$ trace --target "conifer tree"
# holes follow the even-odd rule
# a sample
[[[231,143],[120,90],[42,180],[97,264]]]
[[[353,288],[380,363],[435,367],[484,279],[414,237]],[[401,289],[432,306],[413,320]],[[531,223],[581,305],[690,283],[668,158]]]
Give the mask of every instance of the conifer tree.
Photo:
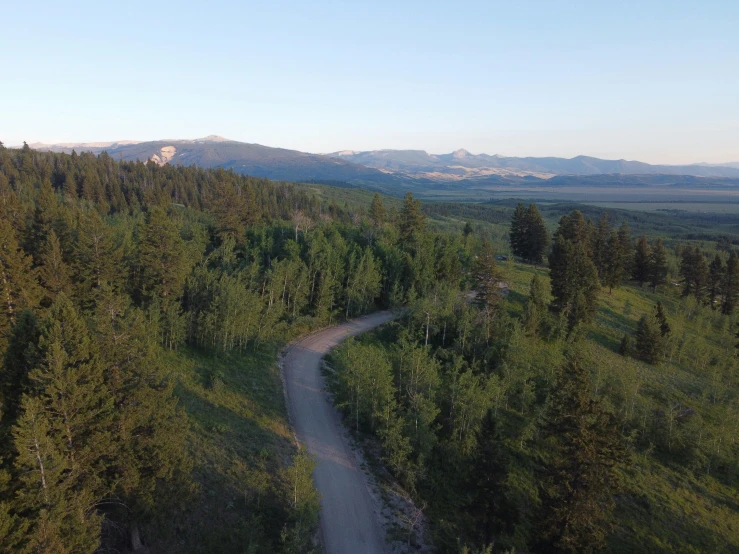
[[[637,241],[634,251],[632,278],[642,286],[646,282],[648,282],[650,276],[649,274],[651,250],[648,243],[646,236],[642,235]]]
[[[658,365],[662,360],[665,346],[665,342],[660,323],[653,314],[646,314],[639,320],[635,334],[635,353],[638,358],[647,363],[654,365]]]
[[[154,338],[143,311],[131,306],[127,297],[117,294],[108,285],[103,285],[96,299],[93,336],[100,347],[102,365],[105,369],[106,384],[112,395],[114,410],[111,460],[106,469],[106,480],[114,484],[113,494],[120,500],[121,508],[111,511],[111,517],[128,528],[132,543],[137,542],[142,524],[175,509],[189,495],[191,460],[187,451],[187,423],[173,395],[173,383],[166,376],[156,355]]]
[[[732,314],[736,306],[739,299],[739,258],[736,252],[732,251],[727,262],[723,280],[722,293],[723,302],[722,303],[722,313],[727,314]]]
[[[14,472],[18,477],[18,488],[14,502],[15,509],[23,518],[21,523],[25,529],[22,551],[66,554],[95,552],[100,545],[101,516],[94,509],[98,499],[90,487],[80,487],[78,472],[72,465],[64,445],[60,444],[58,426],[41,398],[24,396],[21,408],[21,416],[13,431],[14,443],[18,455],[14,464]]]
[[[95,292],[103,283],[118,284],[127,276],[121,270],[121,255],[113,240],[110,229],[96,211],[91,211],[80,216],[77,235],[75,265],[76,280],[80,283],[79,290],[80,295],[85,303],[91,303]]]
[[[103,369],[85,323],[65,294],[61,293],[52,305],[49,316],[43,323],[39,341],[38,364],[29,374],[33,396],[39,400],[48,417],[56,449],[66,457],[70,470],[75,473],[79,490],[88,489],[100,493],[106,489],[99,477],[98,467],[109,451],[109,434],[112,415],[112,397],[104,382]]]
[[[38,343],[40,336],[40,328],[36,316],[29,310],[24,310],[19,315],[11,331],[8,342],[2,361],[2,371],[0,371],[0,410],[3,416],[3,423],[0,428],[12,426],[19,414],[19,410],[22,394],[27,393],[30,384],[28,377],[30,371],[38,362]],[[0,446],[0,456],[2,456],[3,446],[10,446],[10,440]]]
[[[519,518],[517,506],[509,500],[506,482],[510,457],[507,451],[492,410],[488,410],[477,433],[477,447],[473,456],[470,480],[470,505],[468,509],[483,535],[483,543],[487,545],[499,542],[501,534],[510,534]]]
[[[618,352],[623,356],[631,356],[634,351],[634,341],[630,334],[625,334],[622,338],[620,343]]]
[[[624,221],[619,228],[617,233],[618,241],[618,250],[619,266],[624,273],[622,280],[631,274],[634,258],[633,244],[631,238],[630,230],[626,221]]]
[[[667,254],[661,238],[660,237],[652,248],[649,256],[648,273],[649,282],[654,292],[658,287],[667,283],[668,265]]]
[[[17,195],[11,186],[6,176],[0,170],[0,221],[4,221],[8,222],[18,235],[16,236],[23,236],[23,232],[25,227],[25,214]]]
[[[542,262],[550,241],[548,232],[543,219],[535,204],[530,204],[527,209],[523,203],[519,203],[514,212],[509,233],[509,238],[513,253],[531,263],[538,264]]]
[[[228,236],[233,238],[237,244],[243,243],[246,227],[246,218],[248,211],[247,199],[231,183],[223,181],[217,181],[212,209],[217,222],[217,234],[222,240]]]
[[[7,342],[11,327],[15,322],[18,314],[25,309],[33,309],[37,304],[40,297],[40,288],[37,282],[36,272],[32,268],[32,259],[25,254],[18,244],[15,231],[8,221],[0,220],[0,349],[4,348]]]
[[[604,263],[605,274],[601,280],[601,283],[609,288],[609,292],[618,287],[631,275],[633,262],[633,248],[627,223],[623,222],[619,228],[618,232],[611,232],[606,242],[606,251]]]
[[[40,190],[36,200],[31,223],[28,228],[24,248],[33,258],[35,265],[41,264],[41,256],[44,246],[47,242],[48,237],[53,228],[54,220],[57,207],[57,200],[51,182],[47,179],[43,179]]]
[[[146,222],[141,231],[141,235],[138,246],[138,259],[141,275],[141,293],[143,297],[149,300],[156,298],[163,300],[173,298],[179,298],[182,294],[185,281],[189,269],[183,240],[176,225],[161,208],[156,207],[151,209],[147,215]]]
[[[64,261],[60,242],[55,232],[51,230],[41,251],[40,262],[40,266],[38,272],[41,283],[48,295],[51,301],[61,292],[70,293],[70,269]]]
[[[666,338],[671,333],[671,329],[665,313],[664,308],[661,302],[658,302],[655,309],[655,318],[659,324],[661,337]]]
[[[611,226],[608,215],[605,212],[599,220],[592,238],[592,243],[593,261],[598,271],[599,280],[604,284],[608,281],[607,276],[609,265],[609,260],[612,253],[609,247],[609,240],[611,236]]]
[[[545,284],[538,275],[534,275],[531,281],[529,295],[525,307],[522,322],[525,330],[530,333],[535,334],[539,332],[543,320],[546,316],[546,311],[549,293]]]
[[[705,295],[708,278],[708,267],[704,255],[697,246],[692,248],[688,247],[682,251],[680,266],[680,273],[683,278],[684,283],[683,296],[693,295],[701,302]]]
[[[547,455],[542,476],[540,515],[536,523],[538,539],[535,550],[541,552],[570,553],[592,552],[604,546],[609,516],[614,504],[613,495],[620,488],[615,468],[625,461],[625,449],[617,430],[616,419],[591,397],[589,374],[574,356],[560,371],[556,387],[549,401],[542,431],[545,438]]]
[[[485,241],[476,261],[474,269],[474,275],[476,295],[476,302],[480,307],[483,313],[485,319],[488,324],[492,321],[499,311],[502,300],[502,290],[501,285],[503,281],[503,277],[501,272],[496,263],[494,251],[489,242]]]
[[[587,255],[592,258],[592,239],[593,229],[592,224],[586,221],[582,213],[578,210],[574,210],[571,214],[561,217],[556,235],[561,237],[568,241],[581,245],[584,249]]]
[[[526,214],[528,233],[526,260],[537,265],[542,263],[550,243],[550,237],[544,221],[535,204],[530,204]]]
[[[509,238],[513,254],[522,258],[526,258],[528,253],[528,219],[526,209],[523,203],[518,203],[514,211],[511,222],[511,227],[509,233]]]
[[[414,199],[412,193],[408,192],[405,196],[404,202],[399,217],[399,236],[402,245],[408,248],[416,244],[419,238],[419,234],[425,230],[426,224],[426,217],[422,210],[420,201]]]
[[[720,296],[725,272],[723,261],[720,255],[716,254],[709,266],[708,283],[708,299],[710,307],[715,310],[716,309],[717,299]]]
[[[384,223],[386,216],[386,211],[383,204],[382,200],[379,194],[375,193],[372,200],[369,213],[370,218],[372,225],[375,229],[381,229]]]
[[[64,195],[65,199],[69,200],[73,200],[78,198],[78,186],[73,171],[68,171],[65,176],[64,186],[63,187]]]
[[[597,309],[597,297],[600,286],[597,275],[597,271],[586,248],[586,244],[581,241],[575,242],[565,238],[564,234],[558,232],[549,259],[551,283],[551,291],[554,298],[551,304],[551,308],[555,313],[564,315],[567,319],[570,333],[580,323],[586,323],[591,320]]]
[[[620,246],[617,234],[615,232],[611,232],[606,242],[606,252],[603,263],[604,267],[603,273],[599,277],[600,282],[609,289],[610,294],[614,288],[619,286],[623,280],[625,275],[625,269],[620,258]]]

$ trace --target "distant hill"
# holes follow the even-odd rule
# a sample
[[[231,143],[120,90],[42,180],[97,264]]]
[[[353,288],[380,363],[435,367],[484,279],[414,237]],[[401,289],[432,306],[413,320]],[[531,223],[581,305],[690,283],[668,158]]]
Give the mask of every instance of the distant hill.
[[[344,181],[354,183],[378,183],[391,184],[398,179],[393,175],[349,161],[296,151],[234,141],[212,135],[201,139],[187,140],[164,140],[145,142],[127,141],[104,143],[89,143],[49,145],[43,144],[28,145],[36,149],[64,152],[79,151],[91,151],[96,154],[105,151],[116,159],[131,161],[143,161],[152,160],[159,164],[194,165],[207,168],[221,167],[245,174],[277,180],[295,181],[312,180],[318,181],[329,180]]]
[[[653,165],[637,161],[619,160],[607,160],[585,156],[578,156],[570,159],[553,157],[509,157],[497,155],[473,154],[463,149],[451,153],[436,155],[419,150],[382,150],[358,152],[346,151],[327,154],[333,158],[348,161],[379,169],[402,173],[409,176],[443,181],[482,178],[492,175],[513,176],[535,176],[541,178],[548,178],[558,175],[588,175],[611,174],[644,175],[648,174],[687,175],[702,177],[718,177],[739,178],[739,164],[711,165],[705,164],[683,165]]]
[[[578,156],[570,159],[553,157],[509,157],[497,155],[473,154],[463,149],[451,153],[435,155],[419,150],[342,151],[329,154],[316,154],[235,141],[214,135],[193,140],[171,139],[152,141],[116,141],[91,143],[31,144],[31,148],[65,152],[78,151],[107,152],[116,159],[153,161],[159,164],[196,165],[207,168],[222,167],[246,174],[278,180],[324,182],[343,182],[395,193],[405,190],[438,186],[469,187],[483,183],[518,184],[525,180],[547,180],[560,176],[587,176],[610,175],[643,176],[638,179],[643,183],[646,176],[664,175],[739,179],[739,164],[700,164],[676,166],[654,165],[636,161],[608,160],[585,156]]]

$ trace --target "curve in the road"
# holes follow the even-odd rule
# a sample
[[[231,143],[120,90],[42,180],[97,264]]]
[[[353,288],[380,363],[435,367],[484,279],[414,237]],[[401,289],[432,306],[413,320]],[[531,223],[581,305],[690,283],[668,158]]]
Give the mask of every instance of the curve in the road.
[[[317,464],[314,473],[315,485],[321,495],[320,535],[326,554],[384,554],[387,550],[384,531],[380,519],[380,507],[370,492],[368,478],[358,465],[356,456],[350,447],[338,413],[331,404],[325,390],[324,379],[320,369],[322,357],[345,338],[367,331],[391,320],[394,316],[389,312],[378,312],[307,336],[290,347],[283,360],[282,370],[286,389],[288,408],[298,439],[316,459]]]

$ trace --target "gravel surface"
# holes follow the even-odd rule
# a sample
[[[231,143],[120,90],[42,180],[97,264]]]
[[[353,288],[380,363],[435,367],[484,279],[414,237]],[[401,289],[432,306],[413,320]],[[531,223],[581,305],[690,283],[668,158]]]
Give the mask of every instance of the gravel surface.
[[[299,441],[315,457],[317,464],[314,474],[315,485],[321,495],[320,539],[327,554],[384,554],[391,550],[386,544],[381,514],[382,504],[370,487],[370,479],[360,467],[361,455],[350,447],[348,435],[342,425],[340,415],[331,404],[320,368],[323,356],[345,338],[370,330],[393,319],[391,312],[378,312],[310,335],[292,345],[284,356],[282,368],[290,417]]]

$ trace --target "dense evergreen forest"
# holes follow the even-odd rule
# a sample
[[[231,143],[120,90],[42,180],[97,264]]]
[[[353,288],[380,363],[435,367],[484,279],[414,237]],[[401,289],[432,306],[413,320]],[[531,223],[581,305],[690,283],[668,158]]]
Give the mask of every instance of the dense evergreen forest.
[[[632,237],[628,217],[616,221],[571,209],[550,220],[534,205],[505,209],[421,204],[408,194],[399,209],[388,209],[378,194],[364,207],[321,200],[307,188],[243,176],[227,171],[117,161],[106,155],[45,153],[0,147],[0,352],[0,550],[14,552],[82,552],[135,550],[144,545],[152,552],[303,552],[311,550],[318,510],[309,457],[291,447],[279,414],[285,411],[274,370],[277,347],[298,334],[382,307],[401,307],[399,321],[339,348],[331,357],[330,383],[351,427],[372,442],[381,461],[426,512],[438,551],[553,552],[688,552],[736,550],[739,407],[737,394],[736,305],[739,295],[739,261],[730,240],[708,245],[656,235]],[[458,217],[455,224],[429,225],[428,216]],[[486,224],[506,225],[504,236]],[[503,260],[496,248],[517,256]]]
[[[156,546],[162,551],[209,551],[203,545],[187,543],[192,508],[214,491],[203,491],[188,418],[181,408],[183,393],[168,352],[185,351],[183,361],[255,352],[311,329],[385,305],[431,291],[434,281],[460,279],[460,237],[418,232],[424,225],[419,203],[409,198],[402,212],[387,213],[378,196],[368,213],[351,213],[333,204],[322,203],[296,186],[241,176],[226,171],[117,162],[108,156],[40,153],[25,147],[20,150],[0,149],[0,270],[2,274],[2,309],[0,313],[2,470],[0,516],[0,543],[3,551],[52,552],[92,552],[100,548]],[[248,535],[249,551],[303,551],[312,540],[317,506],[310,482],[310,461],[298,454],[291,462],[260,451],[263,472],[249,474],[242,496],[222,503],[250,514],[248,529],[222,530],[240,539]],[[226,389],[224,371],[214,369],[203,376],[207,395]],[[306,492],[303,503],[296,498],[297,479]],[[223,433],[223,423],[213,423],[212,432]]]

